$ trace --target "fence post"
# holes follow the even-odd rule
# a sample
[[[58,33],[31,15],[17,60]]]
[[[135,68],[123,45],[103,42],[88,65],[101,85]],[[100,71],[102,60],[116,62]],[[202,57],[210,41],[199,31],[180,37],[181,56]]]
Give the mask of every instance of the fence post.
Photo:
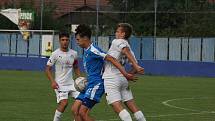
[[[188,49],[187,56],[187,61],[189,61],[189,54],[190,56],[189,51],[189,47],[190,49],[189,45],[190,41],[189,43],[190,37],[188,37],[188,47],[187,51]]]
[[[11,42],[12,36],[10,32],[9,35],[10,36],[9,39],[9,55],[11,55]]]
[[[201,42],[200,55],[200,61],[204,60],[202,59],[203,53],[203,37],[201,37]]]
[[[16,32],[16,39],[15,52],[15,56],[17,56],[17,52],[18,44],[18,34]]]
[[[180,47],[180,59],[182,62],[183,57],[182,59],[182,52],[183,46],[182,48],[183,44],[182,46],[183,38],[179,39],[181,40]]]
[[[29,56],[29,41],[31,40],[27,40],[27,59]]]
[[[140,37],[140,42],[141,40],[140,45],[140,50],[141,48],[140,53],[140,59],[143,60],[143,54],[142,50],[143,46],[143,37]]]

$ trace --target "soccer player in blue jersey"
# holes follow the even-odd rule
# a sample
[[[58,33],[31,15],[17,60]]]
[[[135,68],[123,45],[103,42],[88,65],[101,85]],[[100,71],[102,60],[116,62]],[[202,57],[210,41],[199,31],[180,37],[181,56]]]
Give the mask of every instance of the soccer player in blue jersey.
[[[100,100],[104,92],[104,82],[102,78],[103,68],[104,64],[104,60],[111,62],[113,65],[117,67],[124,76],[129,80],[133,80],[134,76],[133,75],[126,72],[122,66],[116,59],[111,56],[108,55],[104,52],[98,47],[92,44],[91,39],[90,41],[91,35],[91,29],[86,25],[79,25],[76,30],[75,34],[77,43],[80,47],[84,48],[83,62],[84,66],[87,76],[88,83],[84,91],[80,93],[78,97],[75,99],[79,101],[79,103],[76,103],[75,107],[73,107],[75,113],[77,109],[78,111],[78,115],[80,115],[82,121],[93,121],[93,118],[89,116],[90,109],[97,103],[99,103]]]

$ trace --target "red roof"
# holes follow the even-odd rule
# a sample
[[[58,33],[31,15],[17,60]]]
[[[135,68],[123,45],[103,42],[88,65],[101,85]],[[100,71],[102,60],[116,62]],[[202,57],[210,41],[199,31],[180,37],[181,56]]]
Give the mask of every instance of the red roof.
[[[96,4],[97,0],[56,0],[56,5],[57,7],[56,12],[55,10],[57,16],[61,16],[62,15],[70,12],[85,5],[89,6],[93,8],[97,7],[96,6]],[[15,4],[16,7],[18,7],[20,3],[21,0],[0,0],[0,4],[1,6],[7,4]],[[100,9],[102,9],[102,7],[106,7],[110,6],[108,4],[108,0],[98,0],[100,1],[99,5],[100,3]],[[32,0],[36,9],[39,13],[40,9],[40,0]],[[50,1],[52,2],[52,0],[44,0],[45,5],[44,6],[44,7],[48,6]],[[31,0],[27,0],[29,1],[24,1],[26,2],[30,2]]]

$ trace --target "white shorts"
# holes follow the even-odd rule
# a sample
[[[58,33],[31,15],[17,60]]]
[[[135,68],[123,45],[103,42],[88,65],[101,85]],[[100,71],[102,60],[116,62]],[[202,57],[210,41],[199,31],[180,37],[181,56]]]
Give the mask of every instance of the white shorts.
[[[117,101],[121,101],[125,102],[130,100],[133,99],[133,96],[131,91],[128,85],[128,82],[126,78],[124,77],[118,77],[116,78],[104,79],[104,83],[106,96],[107,102],[109,104],[111,104]]]
[[[72,91],[58,91],[56,88],[55,90],[57,101],[58,104],[61,100],[66,99],[70,98],[68,97],[76,98],[79,94],[81,92],[75,91],[70,90]]]

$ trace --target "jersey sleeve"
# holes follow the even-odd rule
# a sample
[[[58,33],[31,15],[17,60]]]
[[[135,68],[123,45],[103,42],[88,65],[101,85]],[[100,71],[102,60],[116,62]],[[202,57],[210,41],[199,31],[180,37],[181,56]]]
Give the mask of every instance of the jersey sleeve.
[[[56,56],[53,52],[52,54],[48,60],[47,63],[48,66],[53,66],[55,64],[56,60]]]
[[[123,48],[128,47],[129,47],[129,45],[127,41],[121,40],[117,40],[119,41],[115,41],[115,43],[114,43],[119,50],[121,51]]]
[[[95,48],[93,48],[92,47],[91,52],[94,54],[95,58],[103,58],[104,59],[105,58],[107,54],[104,52]]]
[[[121,51],[123,48],[128,47],[129,48],[131,53],[137,63],[137,60],[133,51],[132,51],[130,46],[128,42],[124,40],[120,40],[120,39],[114,43],[119,51]],[[131,64],[130,61],[129,63]]]

